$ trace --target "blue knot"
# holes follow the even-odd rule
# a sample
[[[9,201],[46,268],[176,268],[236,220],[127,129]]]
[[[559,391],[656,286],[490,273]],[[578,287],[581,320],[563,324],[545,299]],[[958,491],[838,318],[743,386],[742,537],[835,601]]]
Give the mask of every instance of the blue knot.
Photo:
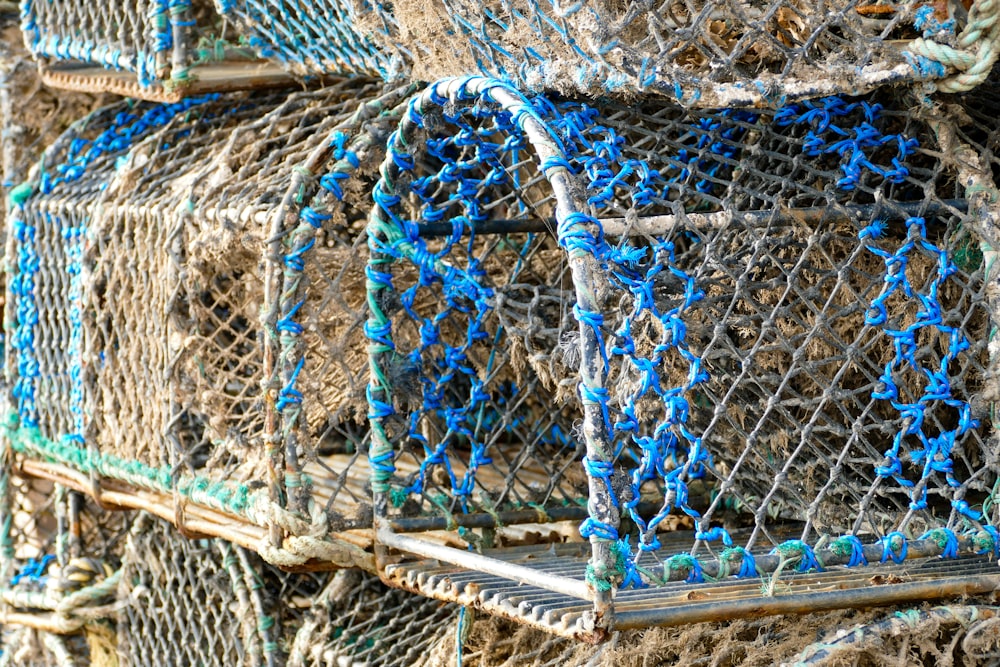
[[[851,535],[846,535],[838,538],[830,547],[836,550],[842,549],[846,545],[850,550],[849,562],[845,565],[848,567],[865,566],[868,562],[865,556],[862,542],[857,536]]]
[[[778,555],[782,558],[797,563],[796,571],[801,573],[810,570],[823,571],[811,546],[800,540],[788,540],[775,547],[770,553],[772,555]]]
[[[899,564],[905,561],[908,551],[908,546],[906,537],[901,532],[895,531],[888,534],[878,542],[883,545],[883,551],[880,563],[884,563],[888,560],[892,560],[894,563]]]

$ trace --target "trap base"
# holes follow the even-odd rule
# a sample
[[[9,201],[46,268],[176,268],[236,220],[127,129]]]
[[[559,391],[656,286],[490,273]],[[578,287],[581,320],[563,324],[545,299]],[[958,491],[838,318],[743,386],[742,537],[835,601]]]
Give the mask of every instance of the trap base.
[[[785,573],[772,585],[769,578],[735,579],[698,584],[678,583],[663,586],[619,591],[615,597],[613,629],[624,630],[722,620],[763,615],[806,613],[815,611],[888,605],[994,591],[1000,587],[1000,567],[986,555],[944,560],[938,557],[910,559],[901,564],[888,563],[850,569],[835,565],[822,572]],[[423,595],[466,605],[559,635],[592,642],[604,639],[608,632],[594,625],[594,608],[590,601],[432,559],[389,565],[384,572],[389,584]],[[486,552],[482,555],[552,576],[568,577],[583,582],[589,554],[589,544],[566,544],[549,547],[523,547]]]
[[[210,65],[200,66],[192,70],[190,81],[184,85],[166,86],[159,84],[147,87],[141,86],[136,75],[130,72],[110,70],[103,67],[61,62],[58,66],[44,65],[40,67],[41,78],[46,85],[56,88],[87,93],[108,93],[155,102],[172,103],[196,95],[244,90],[260,90],[293,87],[299,83],[295,78],[275,64],[262,61],[223,61]]]

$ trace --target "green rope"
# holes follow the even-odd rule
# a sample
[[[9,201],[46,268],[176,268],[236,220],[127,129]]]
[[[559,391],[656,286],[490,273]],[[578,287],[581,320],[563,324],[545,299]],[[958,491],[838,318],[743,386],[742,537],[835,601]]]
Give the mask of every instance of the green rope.
[[[923,37],[910,42],[906,49],[912,54],[926,58],[958,71],[958,73],[935,82],[937,92],[948,93],[966,92],[985,82],[1000,54],[1000,0],[977,0],[970,9],[967,24],[958,38],[958,49]]]
[[[244,518],[250,518],[250,511],[264,499],[261,491],[251,491],[247,485],[223,481],[217,481],[198,476],[179,476],[175,485],[173,481],[173,471],[169,466],[151,467],[139,461],[123,459],[114,455],[93,453],[87,448],[81,448],[73,445],[67,440],[56,442],[44,437],[37,428],[19,428],[15,415],[9,415],[2,428],[12,450],[19,453],[41,457],[49,461],[62,464],[88,475],[94,473],[119,480],[144,489],[168,493],[176,492],[186,500]]]

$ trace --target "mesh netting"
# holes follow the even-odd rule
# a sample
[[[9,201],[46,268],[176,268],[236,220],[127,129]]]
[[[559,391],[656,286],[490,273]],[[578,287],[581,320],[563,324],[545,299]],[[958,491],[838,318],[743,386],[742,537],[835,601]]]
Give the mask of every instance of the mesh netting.
[[[919,664],[933,664],[945,667],[995,664],[1000,657],[1000,635],[996,633],[999,623],[997,606],[957,605],[905,610],[834,634],[829,632],[824,639],[811,645],[788,662],[796,667],[810,665],[870,665],[874,667]]]
[[[71,123],[107,102],[102,96],[61,92],[57,94],[44,86],[38,76],[37,67],[21,44],[16,27],[5,26],[0,33],[0,116],[3,120],[3,131],[0,135],[0,154],[2,161],[4,188],[10,188],[26,180],[30,167],[37,163],[43,150],[55,140]],[[4,21],[0,15],[0,25]]]
[[[38,178],[14,192],[12,309],[8,309],[14,341],[9,369],[23,438],[14,446],[97,475],[116,477],[144,488],[168,492],[267,525],[277,521],[292,532],[327,532],[329,518],[340,528],[371,525],[366,469],[355,465],[364,449],[365,382],[363,252],[365,178],[371,179],[384,149],[383,125],[393,122],[393,108],[411,89],[388,90],[362,78],[309,94],[203,97],[167,105],[122,104],[99,111],[65,135],[50,149]],[[308,522],[275,517],[287,493]],[[332,510],[329,517],[310,509],[313,499]]]
[[[377,39],[376,35],[385,33],[393,23],[391,16],[379,2],[375,7],[367,2],[356,3],[339,0],[311,0],[292,2],[284,0],[215,0],[219,13],[226,19],[232,20],[249,45],[256,48],[261,55],[277,60],[293,72],[302,75],[330,73],[362,73],[392,79],[399,78],[399,63],[389,56],[384,39]]]
[[[625,235],[621,241],[587,235],[585,218],[570,219],[562,237],[568,250],[594,262],[594,302],[579,305],[583,335],[597,343],[596,374],[584,379],[583,398],[603,413],[609,457],[586,465],[593,479],[625,474],[628,485],[611,496],[636,544],[621,573],[627,586],[681,576],[699,578],[689,554],[651,560],[651,571],[640,566],[648,554],[658,554],[657,525],[679,511],[697,519],[696,540],[731,546],[728,530],[749,529],[745,550],[764,544],[802,569],[816,565],[806,544],[824,534],[843,535],[831,547],[855,565],[858,535],[884,540],[883,559],[901,557],[907,537],[929,537],[951,553],[958,538],[949,529],[979,531],[998,468],[987,439],[987,349],[991,319],[984,288],[985,244],[957,180],[959,169],[938,157],[943,129],[892,101],[826,99],[780,109],[773,117],[724,112],[703,117],[659,115],[655,143],[628,130],[654,124],[642,109],[598,113],[580,106],[555,123],[575,162],[587,174],[590,214],[622,217]],[[785,542],[771,527],[784,519],[801,521],[799,539]],[[990,130],[968,117],[952,121],[986,133],[972,137],[981,153],[992,140]],[[638,509],[647,491],[663,494],[656,512]],[[583,531],[604,540],[606,524],[594,516]],[[968,101],[969,113],[981,115],[988,98]],[[979,183],[992,184],[992,173],[982,170]]]
[[[300,72],[361,71],[392,76],[407,74],[426,81],[478,72],[537,90],[546,89],[591,94],[651,92],[663,94],[688,105],[713,106],[779,105],[790,99],[836,93],[861,93],[887,83],[909,80],[930,80],[947,93],[968,90],[984,81],[997,57],[997,8],[993,2],[952,3],[888,2],[772,0],[750,3],[721,0],[642,2],[468,2],[463,0],[356,3],[327,0],[221,2],[221,13],[232,16],[265,55],[276,56]]]
[[[558,471],[568,455],[587,471],[589,514],[580,531],[597,549],[587,579],[600,590],[730,574],[742,576],[793,566],[802,571],[829,563],[859,564],[964,550],[991,553],[998,547],[992,498],[998,463],[988,440],[995,374],[988,350],[992,308],[984,275],[992,269],[992,240],[984,192],[993,192],[994,92],[987,90],[948,109],[912,105],[887,93],[863,99],[826,98],[767,112],[689,112],[648,102],[631,106],[524,99],[495,81],[468,79],[441,82],[414,100],[390,149],[373,219],[372,337],[379,374],[372,376],[371,405],[380,442],[372,450],[388,495],[420,494],[427,509],[430,484],[451,492],[441,511],[465,509],[477,484],[488,487],[492,467],[501,469],[509,490],[518,474],[512,462],[534,457]],[[495,455],[531,401],[502,403],[490,398],[491,382],[509,382],[505,396],[544,396],[545,416],[583,414],[586,453],[544,444],[542,427],[517,447],[517,457]],[[525,355],[522,374],[493,371],[518,328],[498,326],[509,306],[536,347],[561,355]],[[566,258],[542,262],[570,269],[575,289],[531,270],[531,254],[515,255],[520,248],[551,248],[554,219]],[[666,553],[657,535],[685,524],[696,530],[690,553]],[[546,294],[549,314],[510,306],[512,294]],[[408,479],[386,464],[415,455],[425,463]],[[398,381],[403,370],[417,376],[420,403]],[[558,389],[578,377],[580,401]],[[512,254],[495,266],[481,249]],[[445,423],[437,432],[420,430],[431,416]],[[475,356],[479,339],[489,354]]]
[[[344,664],[364,664],[372,667],[394,665],[415,665],[421,661],[440,639],[442,627],[451,628],[449,623],[457,613],[457,607],[388,588],[371,575],[345,570],[332,576],[319,595],[313,599],[311,608],[302,620],[289,649],[288,667],[321,667]]]
[[[118,597],[123,605],[118,624],[119,652],[123,665],[278,665],[322,667],[333,665],[413,665],[426,653],[455,614],[458,608],[386,587],[374,577],[353,569],[330,573],[292,574],[273,568],[245,550],[221,540],[186,540],[167,524],[142,515],[133,526],[128,541]]]
[[[225,35],[223,23],[211,0],[153,0],[90,3],[71,0],[27,0],[21,3],[21,23],[25,44],[34,56],[48,63],[82,63],[135,74],[141,88],[156,86],[176,87],[190,83],[195,77],[191,70],[204,63],[236,58],[248,61],[252,56],[225,40],[234,38]]]
[[[118,596],[127,602],[118,618],[118,646],[122,665],[165,666],[184,665],[224,666],[273,665],[279,657],[274,622],[261,590],[263,584],[257,569],[243,550],[218,540],[185,540],[168,525],[141,518],[134,526],[129,537]]]
[[[88,667],[93,664],[88,659],[86,644],[77,637],[64,638],[28,628],[6,629],[0,636],[0,665],[6,667]]]
[[[0,605],[6,627],[0,641],[1,648],[0,665],[107,665],[101,661],[113,644],[107,637],[113,630],[109,620],[119,573],[115,571],[123,554],[122,543],[128,524],[128,514],[104,512],[80,494],[46,480],[11,474],[12,465],[8,459],[3,472],[3,490],[0,516],[4,517],[0,559]]]

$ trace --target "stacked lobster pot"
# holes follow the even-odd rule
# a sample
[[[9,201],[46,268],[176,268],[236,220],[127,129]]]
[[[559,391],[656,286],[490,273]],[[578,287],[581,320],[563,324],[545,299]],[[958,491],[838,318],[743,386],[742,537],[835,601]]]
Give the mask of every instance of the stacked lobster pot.
[[[222,539],[187,540],[173,526],[140,512],[131,526],[126,544],[118,600],[133,600],[117,618],[117,642],[121,665],[170,666],[184,664],[222,666],[368,664],[374,665],[413,664],[437,637],[438,627],[454,617],[458,608],[385,587],[376,577],[356,570],[293,574],[265,564],[256,554]]]
[[[465,621],[452,602],[578,639],[601,641],[612,631],[737,617],[864,606],[994,590],[1000,585],[997,492],[1000,470],[992,418],[997,387],[997,168],[999,89],[987,79],[1000,48],[1000,2],[808,3],[793,0],[638,3],[361,3],[268,0],[126,3],[120,8],[25,1],[22,28],[53,83],[134,93],[159,102],[121,101],[85,117],[51,146],[26,183],[12,190],[7,240],[5,456],[29,476],[106,507],[145,510],[195,541],[177,540],[166,524],[144,515],[133,526],[117,597],[131,605],[115,636],[131,660],[217,664],[410,663],[439,636],[402,629],[409,618]],[[187,654],[190,628],[206,618],[180,594],[210,579],[212,605],[238,611],[216,643]],[[248,92],[296,80],[308,90]],[[174,574],[150,563],[198,563]]]
[[[35,476],[32,466],[45,465],[36,461],[17,467],[8,459],[0,481],[0,511],[5,518],[0,531],[0,564],[4,585],[1,593],[4,609],[3,652],[0,665],[76,665],[105,664],[102,659],[115,653],[114,624],[116,591],[121,577],[122,540],[128,528],[129,513],[105,512],[82,494],[72,491],[68,486]]]

